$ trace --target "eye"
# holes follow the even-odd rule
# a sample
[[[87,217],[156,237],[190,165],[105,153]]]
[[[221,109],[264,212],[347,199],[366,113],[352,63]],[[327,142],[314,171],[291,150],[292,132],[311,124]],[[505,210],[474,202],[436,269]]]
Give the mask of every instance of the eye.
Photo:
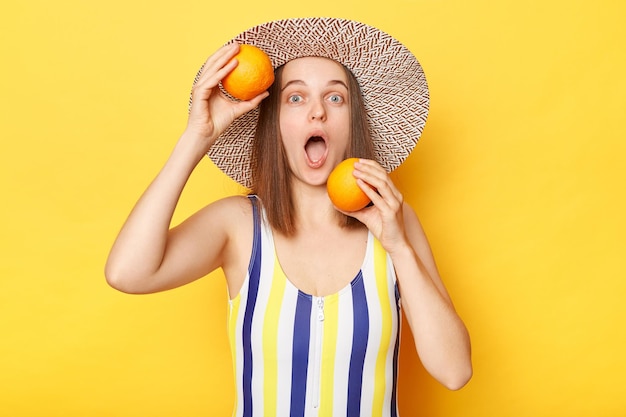
[[[291,103],[298,103],[302,101],[302,96],[294,94],[288,97],[288,101]]]
[[[329,101],[333,103],[342,103],[344,100],[342,96],[338,94],[333,94],[328,97]]]

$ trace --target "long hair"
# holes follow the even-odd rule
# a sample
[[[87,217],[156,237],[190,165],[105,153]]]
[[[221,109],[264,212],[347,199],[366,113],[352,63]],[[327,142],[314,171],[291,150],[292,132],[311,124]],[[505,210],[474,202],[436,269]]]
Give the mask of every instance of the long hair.
[[[252,180],[251,194],[258,195],[264,206],[268,222],[272,228],[288,236],[292,236],[296,231],[295,209],[292,198],[291,173],[280,133],[279,114],[283,66],[275,69],[275,80],[269,90],[269,95],[260,105],[259,116],[253,144],[251,158]],[[344,70],[347,76],[350,107],[350,139],[344,158],[353,157],[375,159],[374,147],[371,139],[367,114],[358,82],[350,70],[343,66]],[[360,226],[360,222],[352,217],[340,214],[341,224],[349,227]]]

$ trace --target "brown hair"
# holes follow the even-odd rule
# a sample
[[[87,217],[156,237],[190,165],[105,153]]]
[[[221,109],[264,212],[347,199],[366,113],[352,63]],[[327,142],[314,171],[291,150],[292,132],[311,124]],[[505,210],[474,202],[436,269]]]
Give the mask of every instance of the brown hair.
[[[256,194],[262,202],[266,212],[267,219],[271,227],[288,236],[295,234],[295,209],[292,198],[291,181],[291,174],[279,129],[279,112],[283,65],[275,70],[275,80],[269,90],[270,95],[261,103],[258,121],[252,147],[251,167],[252,171],[252,181],[251,194]],[[352,72],[344,66],[348,81],[351,123],[349,144],[347,148],[345,158],[352,157],[375,159],[375,155],[369,129],[368,119],[359,84]],[[361,224],[352,217],[340,215],[343,224],[349,227]]]

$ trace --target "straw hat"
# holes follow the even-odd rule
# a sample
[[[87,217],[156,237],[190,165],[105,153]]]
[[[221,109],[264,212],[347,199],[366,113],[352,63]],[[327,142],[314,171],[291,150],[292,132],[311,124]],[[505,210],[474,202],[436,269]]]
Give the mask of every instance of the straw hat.
[[[413,54],[403,45],[385,32],[359,22],[335,18],[296,18],[268,22],[244,31],[229,42],[236,42],[254,45],[267,52],[275,69],[295,58],[314,56],[330,58],[342,64],[352,71],[359,83],[363,96],[377,160],[389,172],[398,167],[408,156],[415,146],[423,130],[428,113],[429,95],[426,79],[421,66]],[[236,119],[221,135],[208,153],[212,161],[225,173],[239,183],[249,188],[251,184],[250,159],[252,146],[258,115],[258,108]],[[199,78],[200,70],[193,83]]]

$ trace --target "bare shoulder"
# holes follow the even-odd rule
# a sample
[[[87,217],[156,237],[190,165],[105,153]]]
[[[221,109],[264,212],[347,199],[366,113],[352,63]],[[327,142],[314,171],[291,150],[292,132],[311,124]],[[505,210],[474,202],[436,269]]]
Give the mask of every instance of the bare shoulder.
[[[174,245],[180,248],[180,252],[196,260],[201,259],[202,271],[207,273],[219,267],[226,270],[235,260],[235,254],[245,249],[246,242],[246,236],[250,236],[249,240],[251,248],[253,226],[252,221],[252,207],[248,198],[244,196],[231,196],[213,202],[201,209],[171,231],[170,236],[170,248]]]
[[[236,196],[231,196],[220,199],[208,205],[199,212],[205,215],[218,215],[222,221],[232,221],[236,222],[242,219],[242,218],[251,216],[252,212],[252,208],[250,200],[248,197],[241,195],[234,195]]]
[[[241,235],[252,234],[252,204],[246,196],[238,195],[223,198],[212,203],[206,206],[191,217],[188,221],[188,227],[195,229],[195,233],[204,236],[212,236],[211,239],[217,238],[223,241],[224,256],[231,250],[230,246],[237,243],[241,239]]]
[[[212,227],[221,229],[224,234],[224,244],[220,264],[226,278],[229,292],[233,297],[238,292],[245,279],[252,251],[254,227],[252,203],[248,197],[239,195],[225,198],[212,203],[203,209],[198,214],[207,218]]]

